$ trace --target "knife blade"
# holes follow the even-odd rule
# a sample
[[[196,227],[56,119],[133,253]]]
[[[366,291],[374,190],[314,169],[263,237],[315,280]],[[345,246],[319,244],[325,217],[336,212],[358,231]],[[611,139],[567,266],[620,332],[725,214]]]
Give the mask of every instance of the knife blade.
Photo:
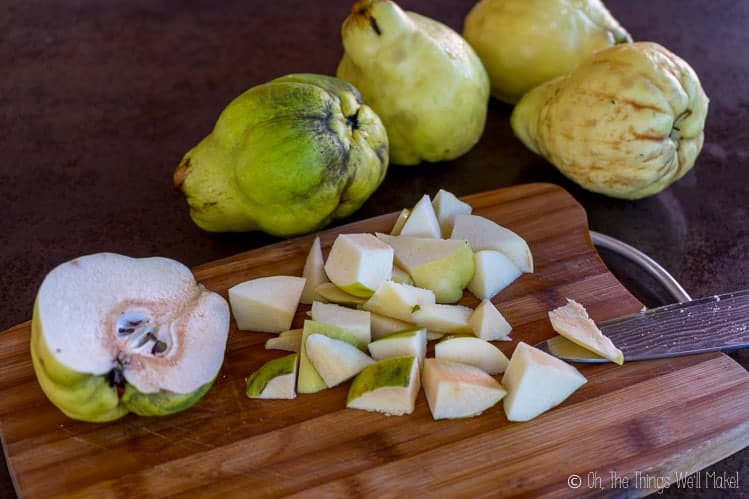
[[[717,351],[724,351],[749,347],[749,289],[740,291],[722,294],[682,303],[668,305],[621,317],[597,324],[599,328],[624,353],[624,362],[663,358]],[[581,347],[561,336],[556,336],[535,346],[547,352],[569,362],[596,363],[609,361]]]

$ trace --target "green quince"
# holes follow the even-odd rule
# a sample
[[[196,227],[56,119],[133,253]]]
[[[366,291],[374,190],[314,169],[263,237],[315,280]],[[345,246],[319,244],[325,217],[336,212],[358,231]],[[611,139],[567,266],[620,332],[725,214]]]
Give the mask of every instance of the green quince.
[[[366,105],[353,85],[329,76],[310,74],[295,74],[282,77],[249,89],[231,102],[220,115],[212,132],[185,155],[174,173],[174,183],[185,194],[193,221],[204,230],[216,232],[260,230],[278,236],[291,236],[316,230],[336,219],[348,216],[358,209],[383,181],[388,165],[388,137],[378,116]]]

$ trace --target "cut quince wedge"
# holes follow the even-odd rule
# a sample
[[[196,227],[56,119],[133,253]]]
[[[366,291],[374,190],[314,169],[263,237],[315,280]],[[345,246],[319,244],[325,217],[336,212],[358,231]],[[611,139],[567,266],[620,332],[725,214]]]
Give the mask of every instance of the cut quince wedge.
[[[584,307],[574,300],[569,299],[567,304],[549,312],[549,316],[552,326],[557,333],[578,345],[619,365],[623,364],[624,358],[622,351],[616,347],[610,339],[604,335],[589,316]]]

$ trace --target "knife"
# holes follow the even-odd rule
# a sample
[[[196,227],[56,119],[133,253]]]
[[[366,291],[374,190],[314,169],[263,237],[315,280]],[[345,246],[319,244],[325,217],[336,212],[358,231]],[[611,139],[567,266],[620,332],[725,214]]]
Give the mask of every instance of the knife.
[[[624,362],[663,358],[717,351],[724,351],[749,347],[749,289],[668,305],[621,317],[597,324],[600,329],[624,353]],[[566,361],[588,363],[600,363],[609,361],[581,347],[561,336],[556,336],[535,346]]]

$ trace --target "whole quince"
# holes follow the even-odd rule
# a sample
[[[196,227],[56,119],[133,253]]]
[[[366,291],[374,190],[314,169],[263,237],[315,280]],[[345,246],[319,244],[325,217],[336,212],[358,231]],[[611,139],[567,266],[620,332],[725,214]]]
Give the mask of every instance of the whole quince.
[[[703,145],[703,131],[708,109],[708,99],[694,70],[682,59],[656,43],[639,42],[617,46],[597,52],[583,62],[571,73],[545,83],[528,92],[515,107],[511,119],[512,128],[516,136],[530,149],[546,158],[566,176],[586,189],[619,198],[636,199],[658,193],[690,170]]]
[[[212,132],[184,155],[173,176],[175,185],[185,193],[193,221],[204,230],[216,232],[261,230],[277,236],[289,236],[310,232],[351,214],[361,206],[383,181],[388,167],[388,137],[380,119],[363,101],[357,89],[349,83],[328,76],[312,74],[293,74],[276,79],[248,90],[232,101],[221,113]]]
[[[480,57],[490,77],[492,95],[498,99],[510,103],[516,103],[524,93],[541,83],[567,73],[593,52],[620,43],[632,41],[630,35],[609,12],[600,0],[482,0],[476,4],[466,17],[463,35]]]
[[[489,97],[489,80],[481,61],[467,42],[457,33],[443,24],[413,12],[406,12],[391,0],[358,0],[342,25],[342,40],[345,53],[337,69],[337,76],[354,84],[385,124],[389,140],[391,162],[403,165],[413,165],[422,161],[435,162],[453,159],[464,154],[477,143],[484,129]]]

